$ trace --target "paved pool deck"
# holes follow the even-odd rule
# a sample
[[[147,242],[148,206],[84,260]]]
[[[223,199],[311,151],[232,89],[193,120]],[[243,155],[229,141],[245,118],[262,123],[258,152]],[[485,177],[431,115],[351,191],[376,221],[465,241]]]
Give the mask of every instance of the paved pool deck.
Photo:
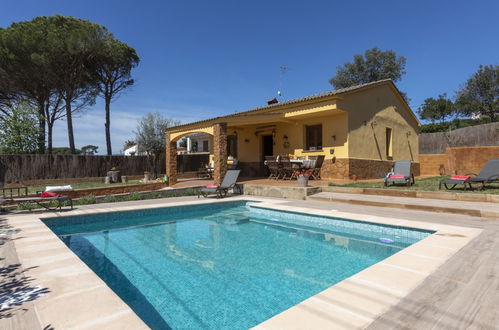
[[[496,329],[499,322],[499,221],[458,214],[454,215],[332,202],[288,200],[242,196],[229,199],[254,199],[262,201],[261,206],[375,222],[436,230],[435,234],[283,312],[255,327],[260,329],[347,328],[400,329],[463,328]],[[11,231],[0,236],[0,257],[2,282],[1,295],[17,292],[21,289],[32,293],[29,300],[11,308],[0,310],[0,329],[36,328],[75,329],[134,329],[147,328],[137,316],[40,221],[40,217],[55,216],[48,211],[12,215],[0,215],[1,231]],[[192,197],[181,197],[156,200],[82,206],[74,210],[56,213],[60,216],[206,202]],[[222,202],[211,198],[210,202]]]
[[[447,200],[442,200],[427,198],[401,197],[388,196],[370,195],[351,193],[325,192],[321,192],[308,197],[308,199],[341,202],[353,204],[407,209],[468,215],[470,216],[483,217],[499,220],[499,203],[491,202],[478,202]]]

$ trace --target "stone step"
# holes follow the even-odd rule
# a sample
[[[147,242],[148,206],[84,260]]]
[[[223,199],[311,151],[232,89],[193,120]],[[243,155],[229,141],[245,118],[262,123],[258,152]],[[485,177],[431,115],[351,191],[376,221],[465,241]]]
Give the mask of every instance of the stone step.
[[[307,199],[316,200],[347,203],[361,205],[400,208],[414,210],[449,213],[473,216],[499,220],[499,208],[498,203],[453,201],[408,197],[380,196],[349,193],[321,192],[307,197]]]
[[[431,199],[454,200],[476,202],[492,202],[499,203],[499,194],[470,193],[462,192],[455,192],[450,190],[434,191],[405,190],[403,189],[369,188],[354,187],[326,186],[321,188],[323,192],[350,193],[372,195],[386,196],[403,197],[410,197]]]

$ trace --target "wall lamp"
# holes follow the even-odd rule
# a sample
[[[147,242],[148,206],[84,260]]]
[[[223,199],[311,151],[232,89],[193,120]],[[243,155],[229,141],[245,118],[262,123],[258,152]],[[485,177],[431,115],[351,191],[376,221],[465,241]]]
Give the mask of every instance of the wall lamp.
[[[290,144],[288,140],[288,136],[286,135],[284,135],[283,138],[284,139],[283,146],[285,148],[289,148]]]

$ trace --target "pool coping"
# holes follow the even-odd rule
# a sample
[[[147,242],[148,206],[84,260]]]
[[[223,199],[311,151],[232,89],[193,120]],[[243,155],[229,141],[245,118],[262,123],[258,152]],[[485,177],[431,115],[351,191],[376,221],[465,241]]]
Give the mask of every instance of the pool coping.
[[[435,233],[376,264],[336,284],[259,324],[253,329],[354,328],[364,328],[406,296],[451,257],[480,233],[481,229],[367,215],[285,205],[289,200],[250,196],[238,196],[228,199],[210,199],[209,204],[238,200],[259,201],[258,207],[375,223],[435,231]],[[32,284],[50,289],[48,293],[33,302],[38,318],[42,324],[49,324],[55,328],[81,329],[99,327],[110,329],[148,329],[146,325],[123,300],[119,297],[45,225],[40,219],[67,216],[200,204],[207,204],[207,199],[172,202],[157,200],[157,203],[145,205],[104,204],[97,207],[62,212],[21,215],[8,219],[10,225],[17,231],[12,237],[18,257],[27,275],[33,279]]]

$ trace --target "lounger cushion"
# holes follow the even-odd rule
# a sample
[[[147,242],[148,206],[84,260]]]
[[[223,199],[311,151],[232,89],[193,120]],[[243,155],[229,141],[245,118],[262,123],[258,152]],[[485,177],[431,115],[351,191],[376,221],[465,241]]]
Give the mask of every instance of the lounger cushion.
[[[405,175],[399,174],[391,174],[390,173],[389,178],[394,179],[405,179],[406,177]]]
[[[468,176],[465,176],[455,175],[450,177],[450,180],[459,180],[466,181],[470,179],[472,177]]]
[[[204,188],[215,189],[219,188],[221,186],[217,185],[211,184],[213,185],[205,185]]]
[[[46,198],[47,197],[61,197],[61,195],[51,192],[45,192],[41,193],[40,197]]]

